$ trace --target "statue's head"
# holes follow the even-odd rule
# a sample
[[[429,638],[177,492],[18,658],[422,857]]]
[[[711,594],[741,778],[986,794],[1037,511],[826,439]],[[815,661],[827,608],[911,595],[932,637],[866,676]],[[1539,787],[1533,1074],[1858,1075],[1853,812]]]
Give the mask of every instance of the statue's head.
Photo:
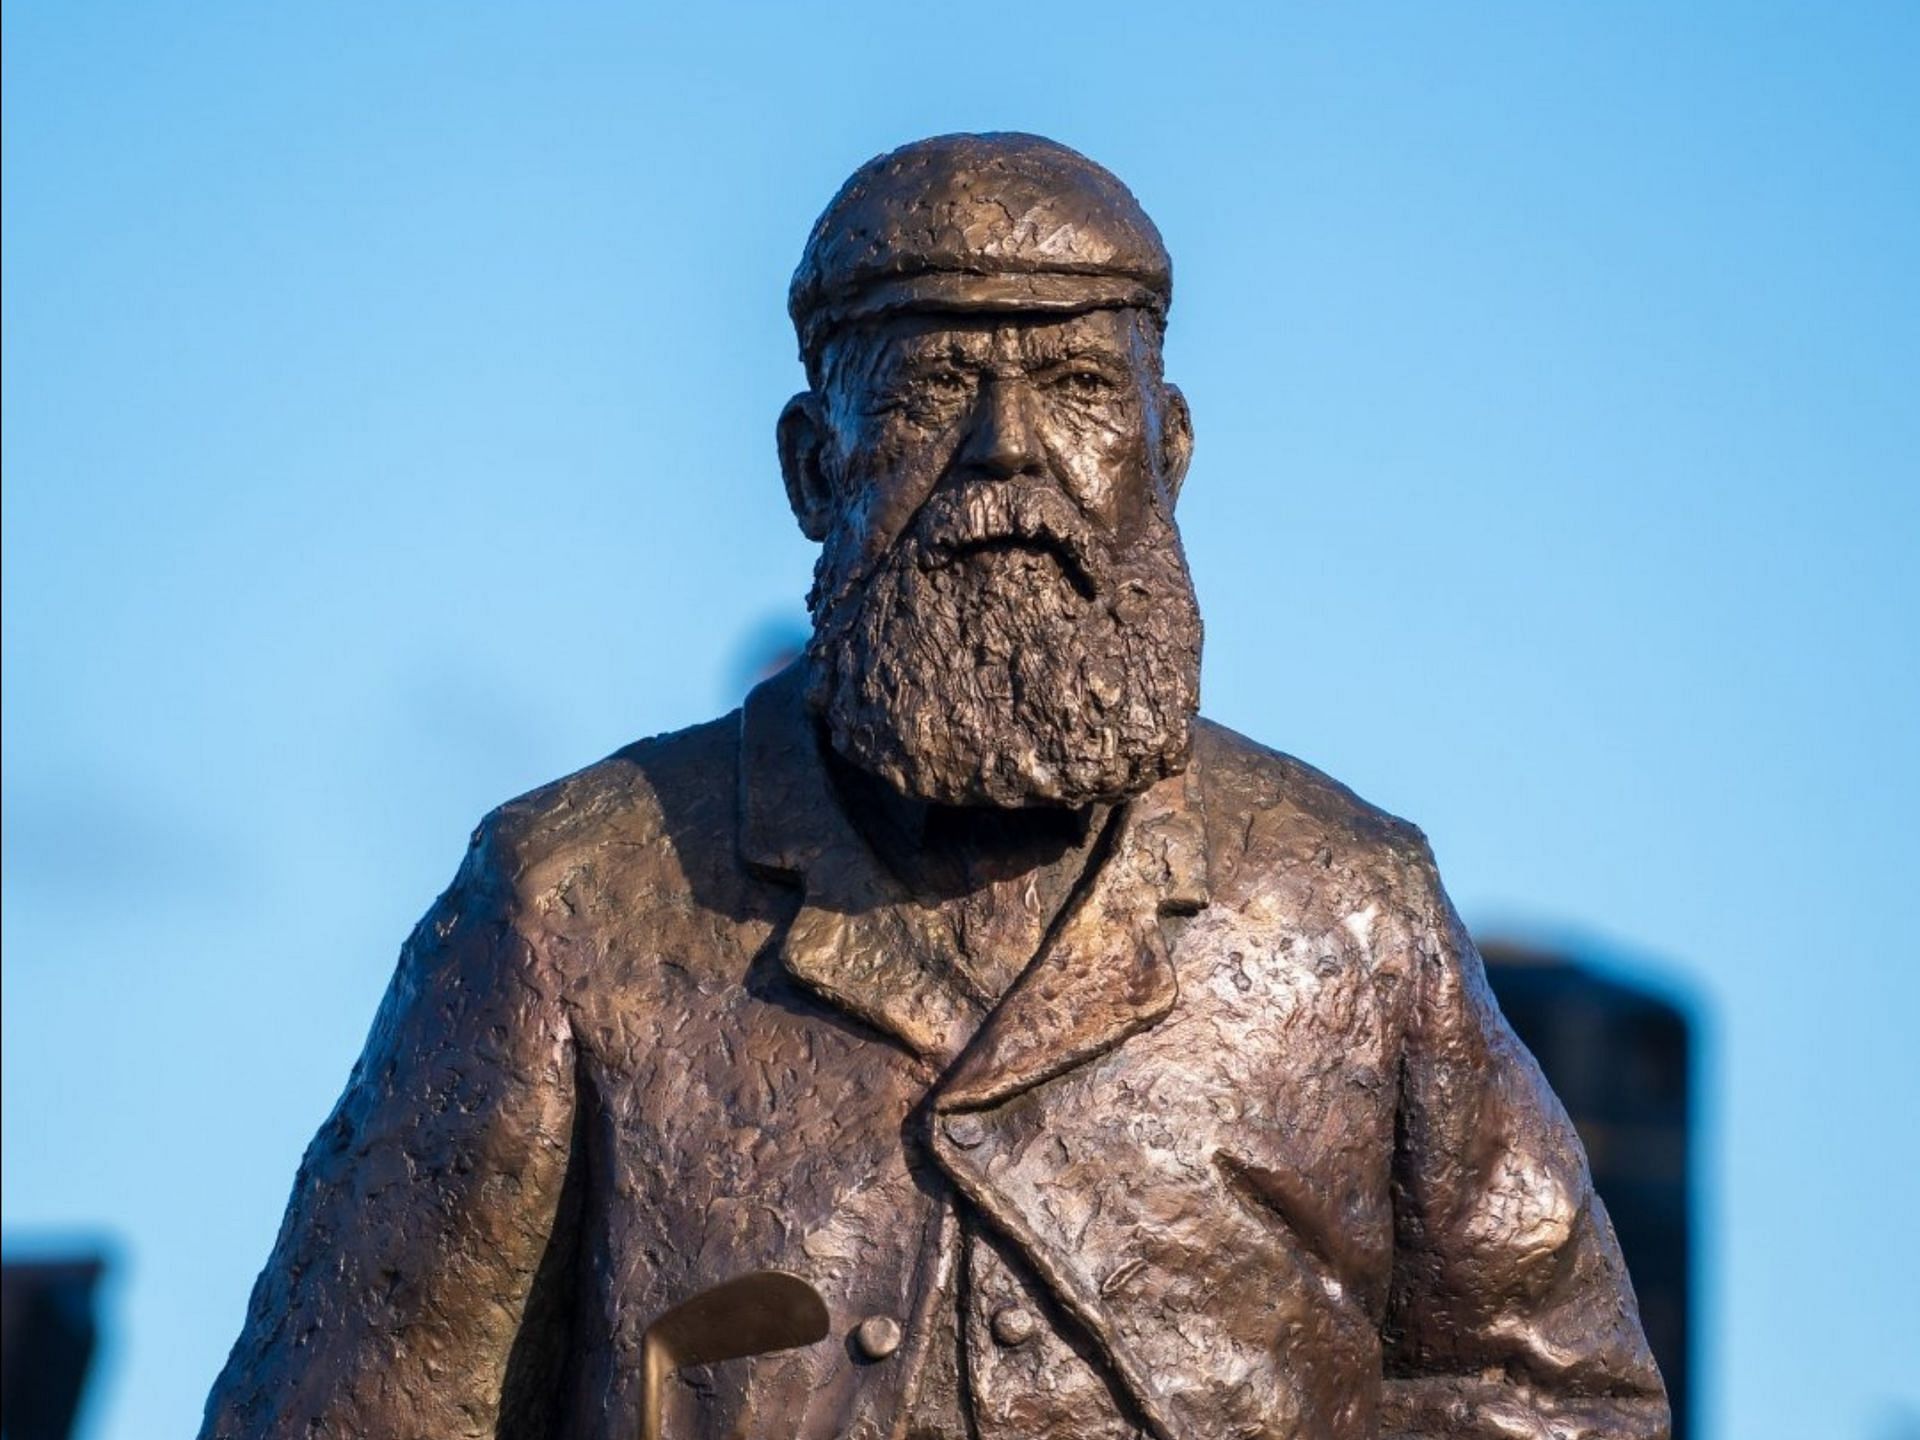
[[[1198,693],[1201,622],[1172,514],[1192,446],[1186,401],[1162,376],[1161,343],[1171,292],[1170,262],[1155,226],[1117,178],[1072,150],[1037,136],[988,133],[923,140],[867,163],[850,178],[814,227],[789,295],[811,388],[788,403],[778,427],[786,487],[803,532],[823,545],[811,598],[810,697],[841,755],[912,797],[943,804],[1074,807],[1122,798],[1185,766]]]

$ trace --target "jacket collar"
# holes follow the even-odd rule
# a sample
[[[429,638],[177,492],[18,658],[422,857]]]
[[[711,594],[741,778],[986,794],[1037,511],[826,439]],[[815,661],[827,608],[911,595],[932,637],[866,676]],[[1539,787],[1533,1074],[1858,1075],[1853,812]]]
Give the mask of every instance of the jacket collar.
[[[1206,859],[1198,777],[1191,771],[1158,783],[1117,811],[1089,870],[1036,959],[994,1008],[967,978],[949,922],[937,907],[920,903],[874,855],[840,805],[821,756],[817,729],[805,704],[803,663],[797,663],[754,689],[743,710],[741,850],[747,862],[760,871],[799,879],[804,898],[781,942],[780,959],[802,984],[897,1039],[948,1075],[937,1104],[944,1110],[990,1105],[1097,1056],[1166,1015],[1178,991],[1160,923],[1161,915],[1194,912],[1207,903]]]

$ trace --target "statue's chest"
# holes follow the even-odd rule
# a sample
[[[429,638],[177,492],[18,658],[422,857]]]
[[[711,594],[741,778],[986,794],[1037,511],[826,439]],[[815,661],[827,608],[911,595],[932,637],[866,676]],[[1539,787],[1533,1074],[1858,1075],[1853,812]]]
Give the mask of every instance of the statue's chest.
[[[583,1077],[597,1122],[589,1143],[609,1227],[654,1251],[653,1269],[685,1271],[675,1281],[717,1280],[719,1266],[779,1266],[797,1256],[858,1250],[858,1237],[875,1229],[870,1217],[902,1202],[912,1190],[904,1125],[932,1076],[902,1049],[784,984],[765,996],[744,985],[725,993],[684,996],[647,1019],[589,1039]]]
[[[1265,1255],[1261,1282],[1310,1311],[1354,1277],[1372,1277],[1386,1251],[1385,1183],[1392,1142],[1390,1027],[1366,967],[1332,937],[1240,926],[1221,914],[1182,925],[1174,948],[1181,998],[1161,1022],[981,1117],[985,1139],[941,1162],[926,1145],[924,1109],[938,1074],[900,1044],[802,990],[775,965],[749,969],[727,986],[669,976],[645,1004],[608,1004],[578,1027],[586,1180],[580,1216],[590,1347],[600,1360],[587,1390],[609,1416],[634,1410],[646,1327],[663,1312],[719,1284],[765,1268],[797,1275],[818,1290],[830,1313],[830,1338],[805,1350],[717,1367],[680,1383],[691,1434],[719,1434],[798,1395],[843,1435],[848,1417],[899,1407],[935,1313],[925,1306],[954,1205],[953,1161],[967,1173],[970,1199],[1020,1242],[1055,1279],[1084,1268],[1087,1294],[1119,1304],[1143,1286],[1135,1312],[1148,1319],[1164,1308],[1145,1291],[1197,1276],[1193,1304]],[[1065,1365],[1065,1338],[1010,1346],[994,1338],[993,1315],[1007,1306],[1045,1311],[1053,1303],[1038,1292],[1024,1300],[996,1295],[967,1333],[988,1347],[969,1359],[975,1398],[999,1396],[1018,1414],[1033,1403],[1021,1364]],[[1199,1226],[1177,1267],[1161,1254],[1171,1213]],[[866,1354],[859,1336],[894,1328],[905,1337],[897,1354]],[[960,1287],[987,1304],[990,1284]]]
[[[646,1328],[661,1314],[716,1286],[760,1270],[779,1270],[806,1280],[825,1301],[831,1322],[827,1340],[784,1355],[727,1363],[674,1382],[685,1434],[727,1434],[746,1417],[801,1403],[838,1414],[887,1388],[891,1370],[855,1353],[852,1338],[868,1320],[904,1325],[944,1187],[918,1169],[917,1148],[905,1129],[932,1076],[899,1047],[783,985],[762,993],[753,982],[722,992],[685,992],[662,1004],[608,1010],[579,1035],[585,1157],[581,1204],[583,1348],[596,1358],[581,1390],[587,1411],[606,1417],[637,1417]]]

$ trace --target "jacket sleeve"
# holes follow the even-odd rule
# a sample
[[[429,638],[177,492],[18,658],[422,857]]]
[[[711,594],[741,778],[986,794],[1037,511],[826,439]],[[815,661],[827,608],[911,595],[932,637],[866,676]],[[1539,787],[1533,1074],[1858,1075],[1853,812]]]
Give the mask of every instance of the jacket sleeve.
[[[1394,1186],[1396,1253],[1385,1337],[1382,1435],[1398,1437],[1538,1437],[1549,1440],[1659,1440],[1670,1432],[1665,1392],[1641,1331],[1636,1304],[1608,1216],[1593,1189],[1581,1143],[1534,1061],[1499,1014],[1478,956],[1422,847],[1419,883],[1427,916],[1403,1061]]]
[[[252,1293],[244,1329],[208,1401],[202,1440],[375,1436],[388,1440],[494,1436],[511,1354],[536,1273],[551,1241],[569,1154],[573,1107],[571,1042],[551,977],[515,928],[509,877],[502,874],[494,823],[483,824],[457,878],[413,933],[343,1096],[305,1154],[273,1252]]]

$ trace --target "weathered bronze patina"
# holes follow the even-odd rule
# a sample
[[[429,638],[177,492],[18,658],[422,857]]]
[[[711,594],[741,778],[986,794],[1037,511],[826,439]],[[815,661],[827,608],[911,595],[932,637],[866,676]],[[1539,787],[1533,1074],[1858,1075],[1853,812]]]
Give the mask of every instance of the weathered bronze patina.
[[[488,816],[454,882],[413,935],[346,1093],[310,1149],[241,1337],[209,1403],[206,1436],[536,1437],[864,1440],[1343,1440],[1347,1437],[1659,1437],[1668,1420],[1619,1255],[1571,1127],[1498,1012],[1420,835],[1305,765],[1196,717],[1201,627],[1173,517],[1192,441],[1186,404],[1159,369],[1171,269],[1154,225],[1112,175],[1051,141],[1002,134],[926,140],[863,166],[814,228],[790,296],[810,385],[781,415],[778,444],[792,508],[821,551],[808,656],[721,721],[638,744]]]

